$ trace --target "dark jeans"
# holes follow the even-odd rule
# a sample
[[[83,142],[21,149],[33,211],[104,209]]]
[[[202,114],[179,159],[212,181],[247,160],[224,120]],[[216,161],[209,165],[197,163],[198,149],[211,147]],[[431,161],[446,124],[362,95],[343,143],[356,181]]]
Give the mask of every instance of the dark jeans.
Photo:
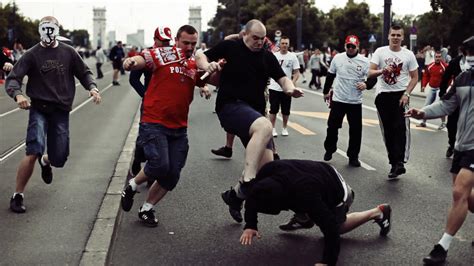
[[[320,70],[312,69],[311,68],[312,75],[311,80],[309,84],[309,86],[315,85],[317,88],[321,86],[320,81]]]
[[[350,104],[333,101],[332,103],[327,125],[328,125],[326,138],[324,144],[325,150],[330,153],[334,153],[337,149],[338,131],[342,126],[344,116],[347,116],[349,127],[349,145],[347,151],[347,156],[351,159],[357,159],[360,151],[362,134],[362,104]]]
[[[97,78],[103,78],[103,76],[104,76],[102,71],[101,69],[102,63],[96,63],[97,74]]]
[[[26,141],[26,154],[40,156],[44,154],[47,146],[48,159],[53,167],[63,167],[69,155],[69,112],[63,110],[57,109],[49,113],[45,113],[32,106],[29,111],[29,117]]]
[[[187,128],[183,128],[173,129],[165,127],[159,124],[151,123],[141,123],[139,129],[139,145],[143,147],[144,154],[147,161],[144,168],[144,171],[147,177],[155,178],[160,186],[169,191],[175,188],[179,180],[181,171],[185,164],[189,150],[187,134]]]
[[[383,92],[376,96],[375,103],[378,114],[383,137],[388,154],[389,163],[392,164],[407,162],[409,157],[410,137],[410,120],[404,116],[404,107],[400,106],[399,101],[405,91],[400,91],[398,92]]]

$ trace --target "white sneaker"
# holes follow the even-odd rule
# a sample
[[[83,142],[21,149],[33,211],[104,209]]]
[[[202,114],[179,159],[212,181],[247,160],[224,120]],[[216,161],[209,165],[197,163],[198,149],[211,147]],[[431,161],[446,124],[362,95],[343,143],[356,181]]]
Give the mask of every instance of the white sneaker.
[[[283,136],[288,136],[289,134],[287,129],[285,128],[283,128],[281,134]]]
[[[278,135],[278,134],[275,128],[273,128],[272,133],[273,137],[277,137]]]
[[[438,130],[441,130],[445,128],[446,126],[446,125],[443,121],[440,126],[439,125]]]

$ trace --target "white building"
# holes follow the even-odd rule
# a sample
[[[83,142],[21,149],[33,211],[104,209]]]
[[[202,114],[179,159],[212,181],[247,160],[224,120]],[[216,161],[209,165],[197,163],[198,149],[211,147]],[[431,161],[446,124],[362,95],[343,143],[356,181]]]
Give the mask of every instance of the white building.
[[[137,29],[137,33],[129,34],[127,34],[127,37],[126,42],[127,46],[134,46],[144,48],[146,47],[144,41],[145,37],[144,36],[144,31],[143,29],[139,29],[138,31]]]
[[[202,40],[201,23],[201,6],[190,6],[189,9],[189,22],[188,24],[194,27],[197,31],[199,36],[199,40],[197,46],[199,47],[200,44]]]
[[[91,44],[93,49],[97,48],[97,46],[102,46],[100,47],[107,48],[105,46],[108,42],[106,38],[106,9],[107,8],[104,7],[100,8],[93,8],[93,31],[92,40]]]

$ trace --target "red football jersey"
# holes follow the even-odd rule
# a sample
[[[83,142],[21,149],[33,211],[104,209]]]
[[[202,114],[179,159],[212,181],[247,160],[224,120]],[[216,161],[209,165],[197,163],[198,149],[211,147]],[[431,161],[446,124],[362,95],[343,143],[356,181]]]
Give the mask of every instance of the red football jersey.
[[[189,106],[193,99],[193,92],[198,78],[197,71],[197,67],[194,58],[185,58],[181,51],[175,47],[160,47],[149,50],[146,50],[141,53],[146,62],[147,68],[153,70],[152,76],[144,97],[142,118],[141,116],[141,122],[152,123],[158,123],[169,128],[178,128],[187,127]]]

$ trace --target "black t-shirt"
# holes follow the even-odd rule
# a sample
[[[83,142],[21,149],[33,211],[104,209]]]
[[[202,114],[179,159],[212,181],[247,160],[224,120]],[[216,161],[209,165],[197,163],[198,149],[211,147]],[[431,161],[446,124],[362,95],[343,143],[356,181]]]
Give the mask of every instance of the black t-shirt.
[[[241,39],[237,41],[229,40],[223,41],[213,48],[204,52],[210,61],[216,61],[223,58],[227,61],[223,68],[220,79],[219,88],[216,104],[216,110],[217,112],[227,103],[235,102],[239,100],[245,102],[257,111],[264,115],[265,109],[265,102],[264,91],[270,78],[277,80],[285,75],[275,56],[270,52],[263,49],[257,52],[252,52],[244,43]]]

